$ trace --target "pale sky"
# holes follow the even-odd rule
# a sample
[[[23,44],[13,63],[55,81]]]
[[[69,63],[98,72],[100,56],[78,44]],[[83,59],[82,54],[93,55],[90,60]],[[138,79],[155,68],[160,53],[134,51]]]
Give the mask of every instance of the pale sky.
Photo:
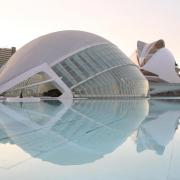
[[[91,32],[102,36],[115,44],[129,56],[135,50],[136,46],[137,40],[141,40],[147,42],[151,42],[161,38],[165,40],[167,46],[171,51],[180,64],[180,0],[0,0],[0,47],[8,47],[15,46],[19,48],[31,40],[45,34],[56,31],[67,30],[81,30]]]

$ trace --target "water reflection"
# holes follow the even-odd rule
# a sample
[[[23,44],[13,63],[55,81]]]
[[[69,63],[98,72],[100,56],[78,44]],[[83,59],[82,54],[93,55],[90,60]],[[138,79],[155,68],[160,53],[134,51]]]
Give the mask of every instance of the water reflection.
[[[0,104],[0,134],[1,144],[15,144],[29,154],[34,157],[57,164],[64,165],[75,165],[89,163],[101,158],[112,152],[126,141],[128,137],[134,138],[137,146],[137,153],[148,149],[157,152],[159,155],[163,153],[166,146],[172,139],[178,125],[180,113],[179,104],[175,101],[165,101],[153,100],[149,101],[145,99],[140,100],[101,101],[83,100],[75,101],[72,106],[67,106],[58,102],[52,101],[37,103],[25,103],[21,104],[17,103],[10,103]]]
[[[170,100],[172,101],[164,100],[152,100],[148,102],[150,103],[149,114],[139,127],[137,133],[136,144],[137,142],[137,152],[141,152],[148,149],[150,150],[154,150],[157,154],[162,155],[164,151],[167,144],[172,140],[176,130],[178,127],[180,115],[180,108],[179,103],[178,101]]]

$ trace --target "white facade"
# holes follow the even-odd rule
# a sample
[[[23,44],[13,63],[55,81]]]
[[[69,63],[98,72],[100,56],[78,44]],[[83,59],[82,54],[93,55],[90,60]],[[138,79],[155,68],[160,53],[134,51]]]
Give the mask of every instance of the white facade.
[[[12,91],[13,89],[18,90],[17,86],[21,83],[26,82],[20,86],[22,89],[26,89],[39,86],[47,83],[51,83],[62,92],[61,98],[67,98],[72,99],[73,96],[82,97],[96,97],[119,96],[137,96],[146,97],[148,90],[148,83],[135,65],[131,62],[127,56],[123,53],[114,45],[105,39],[90,33],[79,31],[60,31],[40,37],[28,43],[15,53],[3,68],[0,74],[0,94],[8,91]],[[46,80],[39,82],[31,83],[27,82],[30,77],[42,72],[46,76]]]
[[[180,78],[177,74],[175,70],[175,59],[172,54],[168,49],[164,48],[161,49],[151,57],[151,58],[143,67],[143,69],[154,73],[158,75],[159,77],[160,78],[168,82],[173,83],[180,83]]]
[[[172,54],[165,46],[165,42],[163,40],[159,40],[149,44],[139,41],[137,43],[137,50],[131,55],[131,59],[133,63],[137,65],[149,82],[150,90],[149,94],[152,95],[162,95],[162,94],[170,96],[174,96],[179,94],[180,88],[180,73],[179,75],[180,70],[173,55]]]
[[[160,79],[170,83],[180,83],[180,78],[175,69],[176,68],[175,65],[176,62],[174,57],[170,51],[166,48],[165,49],[165,44],[163,40],[159,40],[149,44],[139,41],[138,41],[137,45],[137,49],[135,53],[131,56],[132,61],[137,65],[141,68],[140,69],[153,73],[159,77]]]

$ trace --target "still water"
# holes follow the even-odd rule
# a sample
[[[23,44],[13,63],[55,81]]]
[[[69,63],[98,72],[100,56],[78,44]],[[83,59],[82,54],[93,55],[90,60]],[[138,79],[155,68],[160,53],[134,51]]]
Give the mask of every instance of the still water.
[[[46,101],[38,103],[0,103],[0,180],[180,180],[180,128],[178,128],[180,115],[180,100],[152,100],[143,99],[139,100],[108,100],[110,101],[80,100],[74,101],[72,105],[64,104],[57,101]]]

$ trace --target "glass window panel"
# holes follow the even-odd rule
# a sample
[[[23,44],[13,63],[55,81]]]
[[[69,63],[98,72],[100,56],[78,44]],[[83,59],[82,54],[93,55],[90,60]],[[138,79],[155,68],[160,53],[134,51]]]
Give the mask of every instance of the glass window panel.
[[[88,56],[84,53],[86,52],[81,52],[80,54],[79,52],[79,57],[83,60],[87,67],[89,67],[89,68],[93,75],[94,74],[98,72],[96,70],[95,67],[93,67],[93,64],[92,66],[91,61],[89,62]]]
[[[71,74],[65,70],[60,63],[56,65],[51,68],[56,72],[58,76],[62,77],[62,80],[65,82],[71,82],[69,83],[73,85],[77,83],[77,81],[71,76],[73,75],[69,75]]]
[[[88,78],[89,76],[89,74],[85,69],[80,63],[78,60],[81,59],[76,55],[75,55],[71,57],[71,61],[76,65],[85,77]]]
[[[116,67],[99,75],[94,77],[94,78],[87,81],[78,86],[78,88],[83,88],[81,87],[88,88],[90,87],[91,88],[91,92],[86,96],[90,95],[95,96],[110,96],[108,97],[115,96],[132,96],[143,95],[146,90],[145,88],[137,88],[139,87],[143,87],[146,85],[146,81],[145,79],[140,81],[139,80],[137,85],[137,79],[135,82],[134,77],[135,79],[134,74],[129,76],[126,76],[128,74],[132,71],[134,71],[134,73],[138,73],[135,70],[137,67],[133,65],[132,66],[130,65],[131,66]],[[128,79],[121,78],[125,76]]]
[[[72,69],[71,64],[68,64],[68,62],[64,61],[61,63],[63,67],[68,71],[66,72],[69,72],[77,82],[80,82],[81,80],[80,76]]]
[[[70,76],[64,76],[65,81],[68,83],[68,80],[73,86],[72,90],[76,95],[83,96],[101,96],[106,95],[110,96],[117,95],[134,95],[143,94],[145,88],[138,88],[142,84],[146,84],[147,82],[143,77],[137,68],[129,59],[128,57],[115,46],[111,44],[107,44],[103,45],[99,45],[89,48],[78,53],[66,59],[58,64],[62,64],[63,68]],[[138,84],[136,83],[138,79]],[[62,73],[63,75],[66,73]],[[71,75],[71,79],[69,81]],[[74,82],[72,82],[73,78]],[[107,70],[104,72],[102,71]],[[89,79],[87,78],[92,77]],[[79,85],[76,84],[79,83]]]

